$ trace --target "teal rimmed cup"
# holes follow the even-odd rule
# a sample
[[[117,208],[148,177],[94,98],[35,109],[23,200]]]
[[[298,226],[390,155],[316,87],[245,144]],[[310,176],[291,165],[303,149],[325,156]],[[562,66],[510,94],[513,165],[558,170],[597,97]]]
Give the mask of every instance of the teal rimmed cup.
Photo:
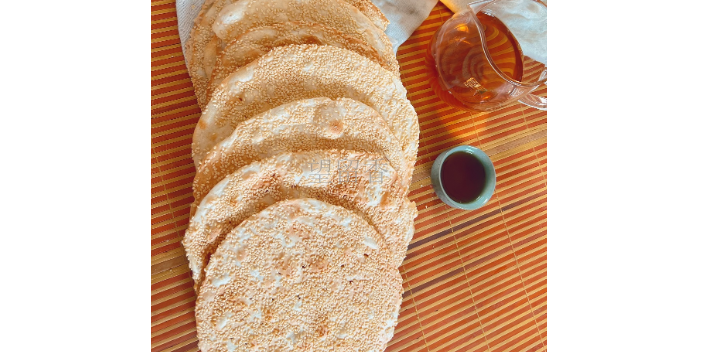
[[[431,179],[433,187],[437,195],[443,202],[452,207],[467,210],[472,210],[480,208],[488,202],[494,191],[496,184],[496,173],[493,164],[490,159],[484,152],[477,148],[467,145],[461,145],[445,151],[436,158],[431,169]],[[442,184],[441,177],[442,167],[447,157],[456,153],[467,153],[472,155],[480,162],[484,169],[485,173],[485,179],[483,187],[477,198],[469,202],[461,203],[454,200],[447,194]],[[472,180],[467,180],[467,182],[472,182]]]

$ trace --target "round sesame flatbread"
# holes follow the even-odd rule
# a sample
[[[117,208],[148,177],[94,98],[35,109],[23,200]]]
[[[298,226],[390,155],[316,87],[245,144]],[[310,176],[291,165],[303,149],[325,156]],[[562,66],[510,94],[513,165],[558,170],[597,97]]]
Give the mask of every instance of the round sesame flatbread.
[[[196,31],[195,32],[196,27],[205,22],[202,21],[209,21],[205,18],[209,17],[213,18],[218,12],[209,12],[213,6],[219,6],[220,9],[223,5],[219,5],[216,3],[222,3],[222,0],[206,0],[201,6],[200,10],[197,16],[194,18],[193,25],[190,32],[189,31],[189,36],[184,44],[184,49],[188,62],[189,53],[192,48],[191,44],[193,35]],[[211,25],[214,19],[211,19]]]
[[[209,67],[209,62],[204,63],[206,73],[211,72],[207,95],[199,100],[208,101],[212,93],[223,80],[233,72],[269,52],[272,48],[286,45],[301,44],[333,45],[353,51],[377,63],[394,74],[399,75],[399,68],[396,60],[383,60],[377,51],[361,40],[346,35],[335,29],[319,24],[300,22],[288,22],[253,28],[229,43],[218,55],[213,67]]]
[[[333,28],[349,26],[347,20],[340,16],[341,12],[346,17],[351,17],[356,21],[366,30],[376,29],[382,32],[386,29],[388,21],[378,8],[369,0],[344,0],[338,1],[316,0],[238,0],[221,8],[211,28],[217,37],[223,40],[235,38],[251,27],[285,22],[300,21],[337,25]]]
[[[202,57],[205,46],[214,34],[212,31],[212,25],[215,20],[217,15],[222,8],[228,4],[232,3],[233,0],[209,0],[204,2],[198,15],[195,19],[188,38],[184,44],[184,52],[186,64],[192,77],[196,73],[194,68],[192,71],[192,63],[195,62],[196,57]]]
[[[374,227],[383,236],[397,267],[401,265],[414,232],[414,219],[417,214],[415,203],[408,201],[399,185],[397,174],[383,156],[371,153],[341,150],[319,150],[293,153],[283,153],[271,158],[252,163],[229,175],[213,187],[200,203],[184,236],[183,243],[193,275],[194,285],[197,292],[204,275],[203,270],[225,235],[246,218],[281,200],[310,197],[349,209],[357,213]]]
[[[315,97],[339,98],[344,97],[360,101],[374,109],[382,116],[401,145],[406,159],[411,164],[415,164],[418,146],[419,130],[418,119],[414,109],[406,97],[406,90],[398,77],[366,58],[354,52],[328,45],[290,45],[272,49],[269,53],[231,74],[216,90],[195,128],[192,147],[193,159],[197,165],[215,145],[230,135],[239,124],[251,117],[285,103]]]
[[[323,24],[363,41],[379,52],[385,60],[396,60],[391,43],[383,32],[388,22],[379,9],[368,0],[216,0],[194,26],[186,46],[188,68],[201,109],[208,101],[201,101],[206,95],[210,73],[205,69],[214,66],[218,53],[227,44],[252,28],[279,23],[298,21]]]
[[[390,131],[386,123],[376,111],[357,101],[346,98],[333,99],[320,97],[291,102],[267,111],[241,123],[231,135],[219,143],[205,158],[198,169],[193,184],[194,201],[191,208],[191,216],[195,212],[202,199],[217,183],[228,175],[253,162],[287,152],[327,149],[341,149],[370,152],[382,155],[397,172],[402,193],[407,193],[413,167],[406,162],[398,140]]]
[[[297,199],[277,203],[248,218],[227,235],[208,265],[206,277],[196,303],[196,320],[200,351],[206,352],[270,351],[383,351],[392,337],[397,321],[403,292],[401,275],[393,264],[380,236],[367,222],[349,210],[312,199]]]

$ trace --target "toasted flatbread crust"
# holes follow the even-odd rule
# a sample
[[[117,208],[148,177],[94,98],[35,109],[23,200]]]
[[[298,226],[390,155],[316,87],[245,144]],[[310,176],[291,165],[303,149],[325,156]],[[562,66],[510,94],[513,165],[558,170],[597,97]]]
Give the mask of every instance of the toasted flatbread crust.
[[[339,98],[344,97],[357,100],[373,108],[383,117],[402,146],[406,162],[410,165],[415,165],[418,146],[419,130],[418,119],[414,109],[406,97],[406,91],[399,78],[367,58],[348,50],[326,45],[291,45],[272,49],[270,52],[232,74],[218,87],[200,118],[193,135],[192,153],[196,166],[215,145],[230,135],[239,124],[251,117],[282,104],[298,100],[319,97]]]
[[[208,60],[205,62],[205,72],[211,72],[207,95],[198,100],[208,101],[212,93],[223,80],[233,72],[269,52],[272,48],[286,45],[301,44],[333,45],[353,51],[379,64],[391,72],[399,76],[399,68],[396,60],[384,60],[377,51],[361,40],[344,34],[336,29],[319,24],[300,22],[288,22],[253,28],[228,44],[218,55],[213,67],[208,67]]]
[[[368,0],[217,0],[200,16],[201,20],[195,23],[186,46],[186,61],[199,104],[202,108],[208,103],[202,99],[206,97],[210,72],[206,70],[213,67],[218,53],[228,43],[251,28],[278,23],[293,21],[302,21],[325,24],[346,34],[362,40],[380,52],[386,60],[395,60],[395,56],[390,42],[383,32],[388,22],[379,9]]]
[[[367,222],[349,210],[312,199],[297,199],[277,203],[244,221],[226,236],[208,266],[206,278],[196,302],[196,320],[200,350],[206,352],[261,351],[383,351],[393,334],[397,321],[403,290],[401,276],[391,260],[380,236]]]
[[[210,257],[227,233],[245,219],[277,201],[298,198],[314,198],[355,211],[373,226],[383,236],[397,267],[401,265],[414,232],[414,219],[417,214],[415,204],[407,199],[399,186],[397,174],[383,156],[371,153],[340,150],[320,150],[294,153],[284,153],[260,162],[254,162],[229,175],[215,186],[201,202],[186,231],[183,242],[193,275],[194,285],[197,292],[204,275],[204,269]]]
[[[297,101],[274,108],[243,122],[230,136],[219,143],[205,158],[198,169],[193,182],[194,201],[191,208],[191,215],[195,214],[196,209],[202,199],[217,183],[228,175],[249,164],[281,153],[321,149],[343,149],[376,153],[385,157],[398,174],[402,193],[406,194],[413,169],[411,165],[406,164],[399,142],[389,129],[386,123],[376,111],[357,101],[346,98],[333,99],[321,97]]]
[[[187,66],[189,66],[189,62],[192,60],[193,54],[194,42],[193,37],[199,35],[199,29],[211,7],[219,0],[206,0],[201,7],[199,13],[195,19],[188,38],[184,44],[183,48],[184,50],[184,56]]]
[[[204,2],[198,15],[195,19],[189,37],[184,44],[184,52],[187,69],[191,78],[199,105],[202,109],[207,104],[207,100],[202,100],[207,96],[203,92],[208,90],[202,85],[207,83],[209,74],[206,74],[203,64],[204,57],[206,53],[206,48],[214,36],[212,26],[215,21],[220,10],[224,7],[238,0],[208,0]]]

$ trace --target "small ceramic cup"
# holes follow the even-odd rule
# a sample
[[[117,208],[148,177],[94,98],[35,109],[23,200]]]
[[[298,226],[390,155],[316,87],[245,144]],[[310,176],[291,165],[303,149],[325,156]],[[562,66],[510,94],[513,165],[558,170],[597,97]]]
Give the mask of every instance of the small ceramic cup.
[[[484,152],[477,148],[467,145],[461,145],[445,151],[436,158],[431,169],[431,179],[433,187],[437,195],[443,202],[452,207],[467,210],[472,210],[477,209],[486,204],[491,197],[494,191],[496,183],[496,174],[493,164],[488,156]],[[441,179],[442,166],[448,156],[455,153],[467,153],[471,154],[478,159],[484,168],[486,176],[484,186],[479,196],[473,201],[466,203],[460,203],[455,201],[447,195],[443,187]]]

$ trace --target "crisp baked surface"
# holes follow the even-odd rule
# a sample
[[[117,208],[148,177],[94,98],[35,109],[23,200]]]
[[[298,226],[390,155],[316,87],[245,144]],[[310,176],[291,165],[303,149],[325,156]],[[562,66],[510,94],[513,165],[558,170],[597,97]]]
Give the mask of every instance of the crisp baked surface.
[[[414,165],[417,153],[419,133],[418,119],[415,110],[406,97],[406,91],[399,78],[372,61],[354,52],[328,45],[291,45],[276,48],[230,75],[216,90],[200,118],[194,132],[192,150],[194,160],[197,166],[209,151],[218,143],[229,136],[239,124],[253,116],[285,103],[314,97],[347,98],[358,100],[376,110],[385,120],[403,148],[405,158],[408,165]]]
[[[194,35],[198,35],[199,30],[197,30],[202,24],[207,13],[217,0],[206,0],[201,7],[199,13],[194,20],[194,24],[187,40],[184,44],[184,54],[186,65],[191,61],[193,54],[194,40],[193,42]]]
[[[188,40],[186,41],[184,50],[187,67],[195,90],[198,103],[201,108],[207,104],[207,101],[201,101],[203,94],[198,94],[199,90],[205,91],[207,86],[207,76],[204,70],[202,62],[205,54],[206,47],[214,35],[212,26],[222,8],[237,0],[214,0],[205,2],[196,18]]]
[[[389,23],[389,21],[377,6],[373,4],[372,0],[344,0],[348,3],[357,9],[370,19],[372,23],[383,31],[385,31]]]
[[[407,199],[399,184],[397,174],[383,156],[372,153],[342,150],[318,150],[294,153],[285,153],[242,167],[219,182],[202,200],[186,231],[183,242],[193,275],[194,285],[197,293],[202,281],[205,267],[210,257],[227,233],[248,217],[281,200],[310,197],[347,208],[357,213],[374,227],[383,237],[391,253],[395,267],[400,266],[405,256],[408,245],[414,234],[414,219],[417,214],[415,204]]]
[[[213,40],[218,41],[214,46],[221,49],[232,40],[234,40],[252,28],[280,23],[300,21],[304,22],[321,24],[335,29],[346,35],[352,36],[363,41],[378,51],[383,59],[395,64],[396,60],[391,43],[383,29],[376,26],[370,18],[344,0],[240,0],[222,8],[212,26],[215,36]]]
[[[202,109],[208,102],[202,100],[206,95],[210,73],[206,68],[214,66],[218,53],[227,44],[251,28],[278,23],[294,21],[302,21],[325,24],[347,34],[362,40],[380,52],[384,58],[397,64],[390,41],[383,32],[388,22],[379,9],[368,0],[216,0],[203,15],[201,20],[195,24],[187,44],[187,63],[198,101]]]
[[[342,149],[371,152],[382,155],[397,172],[402,192],[406,194],[413,167],[406,164],[399,142],[389,129],[386,123],[376,111],[357,101],[346,98],[333,99],[320,97],[291,102],[267,111],[241,123],[231,135],[222,141],[207,155],[197,170],[193,183],[194,201],[191,208],[192,216],[203,197],[221,180],[231,173],[253,162],[277,155],[281,153],[321,149]]]
[[[196,321],[200,348],[202,352],[263,351],[383,351],[392,336],[396,325],[403,291],[401,277],[390,257],[379,234],[361,218],[349,210],[312,199],[297,199],[277,203],[244,221],[226,236],[207,268],[206,278],[196,302]]]
[[[361,40],[345,34],[333,28],[319,24],[303,22],[286,22],[251,29],[236,39],[230,42],[218,55],[213,67],[208,66],[211,60],[205,60],[205,72],[211,72],[207,95],[199,99],[203,101],[208,101],[214,90],[228,75],[265,54],[275,47],[294,44],[307,44],[332,45],[353,51],[379,64],[386,69],[398,75],[400,71],[395,60],[384,60],[377,51]]]

